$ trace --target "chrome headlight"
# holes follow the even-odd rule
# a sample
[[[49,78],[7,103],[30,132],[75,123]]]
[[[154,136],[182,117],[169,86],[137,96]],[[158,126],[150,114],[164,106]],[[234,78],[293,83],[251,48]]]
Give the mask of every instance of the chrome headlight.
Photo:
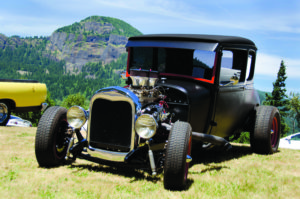
[[[82,107],[76,106],[72,106],[67,112],[67,120],[70,126],[76,129],[78,129],[82,127],[85,123],[87,120],[87,113]]]
[[[143,114],[145,115],[142,115],[136,120],[135,125],[135,129],[138,135],[143,138],[146,139],[148,139],[154,136],[156,132],[157,127],[157,123],[153,116],[148,114]]]

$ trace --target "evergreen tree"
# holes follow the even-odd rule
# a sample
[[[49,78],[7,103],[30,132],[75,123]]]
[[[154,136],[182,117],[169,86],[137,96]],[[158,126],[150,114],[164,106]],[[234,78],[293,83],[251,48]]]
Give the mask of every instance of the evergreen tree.
[[[75,105],[80,106],[86,109],[87,109],[87,106],[85,106],[85,98],[82,94],[78,93],[76,94],[72,94],[67,96],[63,101],[61,106],[65,107],[65,108],[69,109],[70,107]]]
[[[262,104],[267,105],[269,105],[277,107],[280,113],[281,117],[281,137],[282,137],[288,133],[289,129],[288,125],[285,122],[284,116],[285,117],[286,117],[288,113],[287,114],[288,109],[287,107],[288,103],[285,86],[285,80],[287,79],[286,72],[286,67],[283,60],[282,59],[279,70],[277,74],[277,78],[275,82],[273,84],[273,90],[271,94],[272,95],[270,95],[266,93],[266,101]]]
[[[293,122],[293,133],[294,135],[295,131],[296,124],[297,122],[297,127],[300,127],[300,98],[299,94],[291,93],[290,95],[289,104],[288,106],[290,110],[289,115]]]

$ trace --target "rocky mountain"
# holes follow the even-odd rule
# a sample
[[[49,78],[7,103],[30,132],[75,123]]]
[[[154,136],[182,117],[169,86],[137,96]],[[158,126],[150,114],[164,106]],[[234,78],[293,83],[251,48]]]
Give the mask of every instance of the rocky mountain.
[[[49,42],[47,43],[46,50],[50,50],[56,59],[66,61],[66,70],[72,72],[81,71],[82,66],[89,62],[101,62],[105,65],[118,58],[122,54],[126,52],[125,47],[128,37],[143,34],[123,21],[114,18],[93,16],[71,25],[61,28],[55,31],[49,38]]]
[[[43,53],[43,55],[57,61],[65,61],[65,73],[76,74],[80,73],[83,66],[89,62],[96,63],[101,62],[103,65],[108,64],[112,61],[118,59],[120,55],[126,52],[125,46],[129,36],[142,35],[142,33],[127,23],[121,20],[108,17],[96,16],[92,16],[68,26],[63,27],[56,30],[48,37],[21,38],[18,36],[7,37],[0,33],[0,49],[4,49],[8,47],[14,49],[20,46],[26,46],[26,48],[36,48]]]

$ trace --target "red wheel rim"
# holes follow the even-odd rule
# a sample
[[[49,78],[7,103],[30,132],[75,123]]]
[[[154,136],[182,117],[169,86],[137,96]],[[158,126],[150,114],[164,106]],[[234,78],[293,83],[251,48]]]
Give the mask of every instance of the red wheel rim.
[[[276,117],[274,117],[272,122],[271,137],[271,141],[272,147],[276,147],[276,146],[278,142],[278,136],[279,138],[278,133],[279,133],[278,130],[278,122]]]
[[[189,140],[187,154],[188,155],[190,156],[191,154],[191,149],[192,141],[192,137],[190,137]],[[185,179],[184,179],[186,182],[187,178],[189,166],[189,163],[186,163],[185,172]]]

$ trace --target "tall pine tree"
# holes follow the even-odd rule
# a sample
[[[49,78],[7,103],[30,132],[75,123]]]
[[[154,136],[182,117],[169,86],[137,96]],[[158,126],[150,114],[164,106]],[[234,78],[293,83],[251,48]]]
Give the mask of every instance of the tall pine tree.
[[[288,109],[287,107],[288,103],[285,86],[286,86],[285,81],[287,79],[286,72],[286,67],[283,60],[282,59],[279,70],[277,74],[277,78],[275,82],[273,82],[273,90],[271,95],[270,95],[266,93],[266,101],[262,104],[267,105],[269,105],[277,107],[280,113],[281,117],[281,137],[282,137],[288,133],[289,129],[288,125],[285,122],[284,116],[285,117],[286,117],[288,113]]]

